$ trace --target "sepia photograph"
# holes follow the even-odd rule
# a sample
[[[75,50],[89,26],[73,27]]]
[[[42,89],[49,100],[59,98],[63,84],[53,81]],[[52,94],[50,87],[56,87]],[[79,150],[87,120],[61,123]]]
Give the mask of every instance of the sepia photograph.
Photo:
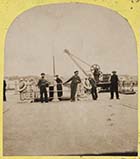
[[[79,3],[62,3],[60,4],[53,4],[38,6],[25,11],[16,18],[8,29],[5,42],[4,55],[3,103],[3,155],[6,156],[100,156],[136,156],[138,151],[138,67],[137,46],[134,32],[127,19],[122,16],[117,12],[105,7],[94,5]]]

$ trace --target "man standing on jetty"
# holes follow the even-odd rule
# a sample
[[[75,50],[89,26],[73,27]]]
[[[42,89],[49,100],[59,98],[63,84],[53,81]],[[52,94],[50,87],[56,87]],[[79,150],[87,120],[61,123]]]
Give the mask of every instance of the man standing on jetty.
[[[61,97],[63,96],[63,89],[62,85],[63,81],[62,80],[59,76],[59,75],[54,76],[57,78],[55,80],[57,84],[57,95],[59,100],[61,101]]]
[[[38,84],[37,84],[40,90],[40,100],[42,104],[44,102],[44,97],[45,97],[45,102],[48,103],[48,94],[47,94],[47,90],[46,87],[48,87],[49,86],[48,81],[45,79],[45,73],[41,73],[41,79],[39,79]],[[43,96],[45,96],[43,97]]]
[[[7,83],[6,85],[6,80],[3,80],[3,101],[6,101],[6,89]]]
[[[116,99],[119,99],[118,84],[119,82],[118,76],[116,75],[116,71],[112,71],[111,81],[110,79],[111,84],[110,88],[111,98],[109,99],[113,99],[114,97],[114,92],[116,95]]]
[[[93,78],[91,74],[89,74],[88,77],[88,79],[92,88],[91,89],[92,98],[93,100],[97,100],[98,96],[97,91],[97,87],[95,79]]]
[[[65,82],[64,81],[64,85],[69,82],[71,81],[71,86],[70,84],[71,88],[71,102],[74,102],[75,100],[76,93],[77,91],[77,87],[80,82],[81,84],[81,80],[79,76],[79,71],[75,71],[74,74],[74,76],[73,76],[68,80]]]

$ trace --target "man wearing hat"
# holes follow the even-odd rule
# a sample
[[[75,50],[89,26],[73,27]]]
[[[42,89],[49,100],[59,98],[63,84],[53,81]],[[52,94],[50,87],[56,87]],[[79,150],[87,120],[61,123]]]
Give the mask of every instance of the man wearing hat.
[[[79,71],[75,71],[73,76],[68,80],[65,82],[64,81],[64,85],[69,82],[71,81],[71,86],[70,84],[71,90],[71,100],[72,102],[75,101],[75,97],[77,90],[77,86],[80,82],[81,84],[81,80],[79,76],[78,77]]]
[[[56,77],[55,80],[57,84],[57,95],[59,100],[61,100],[61,98],[63,95],[63,91],[62,82],[63,84],[62,79],[60,79],[59,75],[54,76]]]
[[[92,99],[95,100],[97,100],[98,96],[97,91],[97,87],[95,79],[93,78],[91,74],[89,74],[88,77],[89,83],[90,81],[91,89]]]
[[[40,99],[42,104],[44,100],[43,97],[44,95],[45,98],[45,102],[47,103],[48,102],[48,98],[47,91],[46,87],[48,87],[48,82],[45,78],[45,73],[41,73],[41,79],[39,79],[38,84],[37,84],[40,90]]]
[[[109,99],[113,99],[114,97],[114,91],[116,95],[116,99],[119,99],[118,86],[119,80],[117,74],[116,76],[116,71],[112,71],[112,74],[110,82],[111,82],[110,88],[111,98]]]

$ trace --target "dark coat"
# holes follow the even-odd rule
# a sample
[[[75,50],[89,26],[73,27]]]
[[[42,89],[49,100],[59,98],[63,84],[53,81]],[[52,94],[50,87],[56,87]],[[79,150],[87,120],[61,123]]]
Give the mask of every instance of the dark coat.
[[[3,80],[3,101],[6,101],[6,87],[7,85],[5,80]]]
[[[65,82],[65,84],[71,81],[71,100],[74,101],[75,99],[75,97],[77,89],[77,85],[82,82],[81,81],[81,80],[79,76],[74,76],[76,75],[72,76],[69,80]]]
[[[57,87],[57,93],[58,97],[62,97],[63,93],[62,80],[61,79],[57,77],[56,79]]]
[[[37,84],[40,89],[43,88],[49,87],[48,86],[48,81],[46,79],[42,78],[38,81],[38,84]]]
[[[74,76],[76,75],[72,76],[68,81],[64,82],[67,83],[71,81],[71,85],[78,85],[76,84],[81,83],[81,80],[79,76]]]
[[[6,90],[6,87],[7,85],[5,80],[3,80],[3,89]]]
[[[96,84],[95,80],[92,78],[90,78],[88,79],[92,87],[96,88],[97,87]]]
[[[111,78],[110,83],[111,81],[111,89],[114,89],[112,90],[116,89],[115,90],[118,89],[118,84],[119,80],[117,75],[112,75]]]

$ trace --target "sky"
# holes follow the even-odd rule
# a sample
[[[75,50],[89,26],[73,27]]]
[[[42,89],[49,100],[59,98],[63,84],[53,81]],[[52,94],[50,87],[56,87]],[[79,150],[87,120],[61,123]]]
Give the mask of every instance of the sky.
[[[100,65],[102,73],[109,73],[115,70],[120,74],[137,75],[137,52],[135,39],[134,34],[131,28],[126,19],[125,19],[116,12],[106,8],[98,6],[85,4],[75,3],[65,4],[54,4],[36,7],[24,12],[16,18],[12,24],[9,29],[6,37],[5,48],[5,76],[22,75],[40,75],[41,72],[45,72],[47,74],[53,74],[53,55],[55,58],[56,74],[63,76],[68,76],[72,75],[75,70],[79,70],[70,58],[64,53],[64,49],[69,49],[71,53],[79,57],[91,65],[96,64]],[[87,66],[79,62],[80,66],[87,71],[89,70],[89,66]],[[82,74],[81,70],[80,72],[81,76]]]

